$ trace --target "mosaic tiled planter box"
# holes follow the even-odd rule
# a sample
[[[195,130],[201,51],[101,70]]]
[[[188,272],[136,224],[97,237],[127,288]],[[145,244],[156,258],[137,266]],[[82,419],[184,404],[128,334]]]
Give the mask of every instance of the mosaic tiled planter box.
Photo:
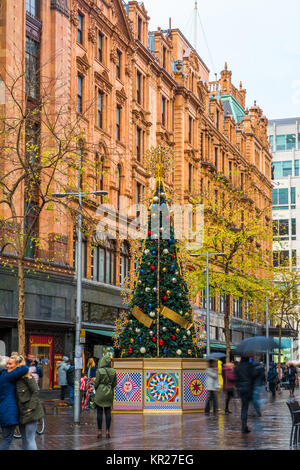
[[[115,391],[115,396],[113,412],[152,413],[164,412],[169,413],[196,412],[203,411],[207,397],[206,380],[206,376],[205,371],[207,367],[207,361],[200,359],[115,359],[113,366],[117,373],[117,378],[118,382]]]

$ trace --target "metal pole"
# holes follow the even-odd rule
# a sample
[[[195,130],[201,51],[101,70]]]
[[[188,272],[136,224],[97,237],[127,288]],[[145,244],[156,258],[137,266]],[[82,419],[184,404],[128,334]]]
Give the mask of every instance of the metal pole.
[[[207,306],[206,304],[207,310],[207,327],[206,325],[207,331],[207,341],[206,354],[209,355],[210,353],[210,315],[209,296],[209,254],[207,251],[206,256],[206,298]]]
[[[266,336],[268,339],[269,335],[269,327],[268,310],[268,296],[266,296]],[[269,352],[267,349],[266,360],[266,375],[268,374],[269,368]],[[268,381],[267,383],[267,390],[268,388]]]
[[[81,230],[82,226],[82,205],[81,182],[81,149],[80,151],[79,161],[78,184],[79,189],[78,194],[79,199],[78,202],[78,212],[77,251],[77,288],[76,311],[76,322],[75,345],[75,369],[74,392],[74,424],[80,425],[80,415],[81,407],[80,392],[81,370],[79,357],[82,357],[80,338],[80,334],[82,314],[81,307],[82,309],[82,234]]]

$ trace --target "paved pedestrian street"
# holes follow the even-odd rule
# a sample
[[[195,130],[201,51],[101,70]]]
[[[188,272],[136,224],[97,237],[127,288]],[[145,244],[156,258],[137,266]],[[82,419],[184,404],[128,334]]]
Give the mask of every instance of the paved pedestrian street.
[[[255,417],[253,409],[250,410],[248,423],[252,432],[245,435],[241,433],[240,408],[240,403],[238,399],[234,399],[231,404],[232,414],[226,416],[222,410],[216,417],[212,416],[207,417],[202,413],[192,413],[180,415],[165,415],[161,414],[145,416],[138,414],[114,414],[112,419],[111,438],[103,437],[97,440],[96,411],[92,410],[83,411],[81,417],[81,426],[73,426],[72,408],[66,407],[60,408],[57,415],[54,415],[54,402],[44,402],[46,407],[46,425],[45,434],[37,437],[38,449],[43,450],[166,450],[288,450],[291,425],[291,419],[286,402],[289,396],[289,391],[282,391],[272,403],[269,393],[261,418]],[[21,449],[21,440],[15,439],[10,449]],[[295,398],[300,398],[300,390],[295,390]]]

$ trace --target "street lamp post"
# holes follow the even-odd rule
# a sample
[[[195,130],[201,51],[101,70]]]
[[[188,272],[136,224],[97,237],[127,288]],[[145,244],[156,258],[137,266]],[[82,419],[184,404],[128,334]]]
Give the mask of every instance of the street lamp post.
[[[76,308],[75,353],[75,368],[74,391],[74,424],[79,425],[80,423],[80,415],[81,405],[80,396],[81,364],[80,359],[82,356],[82,349],[80,341],[80,334],[82,319],[82,197],[93,194],[103,196],[109,193],[106,191],[82,192],[80,189],[80,175],[79,177],[79,192],[59,193],[54,193],[53,196],[58,198],[71,197],[77,197],[78,199],[77,235],[77,241],[76,268],[77,274],[76,279],[77,289]]]
[[[268,339],[269,335],[269,320],[268,315],[269,311],[268,296],[266,296],[266,336]],[[266,375],[268,374],[269,368],[269,352],[267,349],[266,358]],[[268,381],[267,383],[267,390],[268,388]]]
[[[209,290],[209,257],[212,256],[225,256],[225,254],[223,253],[211,253],[207,252],[206,254],[191,254],[191,256],[198,257],[206,257],[206,318],[207,316],[206,323],[207,334],[206,349],[206,354],[209,355],[210,353],[210,321]]]

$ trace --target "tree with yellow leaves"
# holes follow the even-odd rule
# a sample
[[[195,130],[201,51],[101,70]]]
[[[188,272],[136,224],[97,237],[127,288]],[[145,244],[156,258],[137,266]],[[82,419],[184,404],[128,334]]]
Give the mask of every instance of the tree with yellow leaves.
[[[227,362],[230,360],[230,325],[231,305],[234,299],[241,299],[243,306],[243,319],[256,321],[263,320],[266,289],[264,279],[271,277],[272,264],[270,247],[272,242],[272,227],[268,225],[269,206],[260,211],[250,198],[245,196],[245,192],[233,187],[229,184],[221,182],[221,178],[215,178],[215,191],[213,196],[210,188],[201,194],[201,198],[196,201],[204,203],[204,243],[200,253],[223,253],[223,256],[210,257],[210,267],[209,276],[210,288],[213,295],[217,293],[225,299],[224,320]],[[196,281],[199,290],[205,289],[206,285],[204,270],[204,257],[193,258],[193,264],[190,276]]]

